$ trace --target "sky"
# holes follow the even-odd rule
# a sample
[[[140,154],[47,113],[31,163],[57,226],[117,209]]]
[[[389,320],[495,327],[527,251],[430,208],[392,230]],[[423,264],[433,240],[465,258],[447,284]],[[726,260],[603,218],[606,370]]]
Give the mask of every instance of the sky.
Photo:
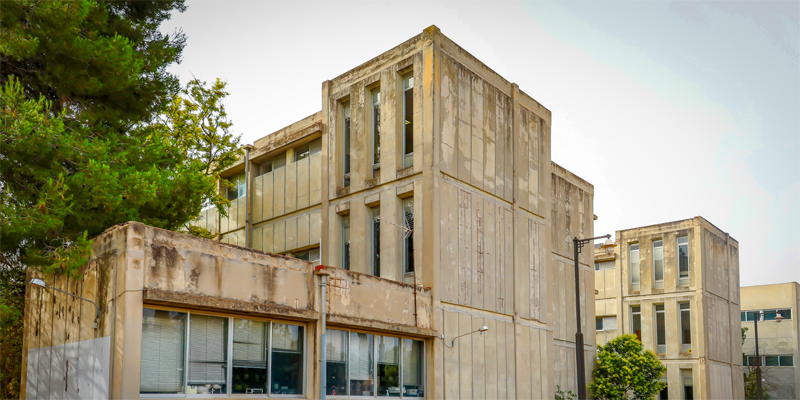
[[[636,227],[702,216],[739,241],[741,286],[800,281],[800,1],[618,2],[421,1],[293,2],[263,1],[187,1],[188,9],[161,26],[165,33],[180,29],[188,36],[181,63],[170,68],[184,83],[194,77],[210,82],[218,78],[228,82],[227,113],[246,144],[321,110],[321,84],[409,39],[431,25],[552,111],[552,160],[593,184],[596,236]]]

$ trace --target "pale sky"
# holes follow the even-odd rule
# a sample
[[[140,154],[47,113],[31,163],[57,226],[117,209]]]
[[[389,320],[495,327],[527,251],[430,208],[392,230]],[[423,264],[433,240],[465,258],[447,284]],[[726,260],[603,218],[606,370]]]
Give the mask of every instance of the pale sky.
[[[429,25],[436,24],[444,34],[552,111],[552,160],[595,185],[595,235],[701,215],[740,242],[741,286],[800,281],[800,2],[739,1],[735,2],[518,2],[514,1],[432,2],[188,1],[188,10],[164,24],[164,32],[182,28],[188,39],[182,63],[170,69],[185,82],[193,76],[209,82],[219,77],[228,82],[227,112],[246,144],[321,110],[321,82],[335,77],[418,34]]]

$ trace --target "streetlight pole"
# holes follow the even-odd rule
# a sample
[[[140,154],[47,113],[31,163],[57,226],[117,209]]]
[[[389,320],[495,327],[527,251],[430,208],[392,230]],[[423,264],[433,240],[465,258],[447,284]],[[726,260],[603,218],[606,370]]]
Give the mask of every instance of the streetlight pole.
[[[574,262],[575,276],[576,316],[577,328],[575,340],[576,344],[576,356],[578,400],[583,400],[587,399],[586,389],[585,374],[584,345],[583,334],[581,330],[581,306],[580,295],[579,262],[578,258],[582,247],[586,244],[598,239],[610,239],[611,235],[608,235],[584,239],[579,239],[575,236],[573,240],[574,254]]]
[[[754,318],[755,347],[756,359],[756,381],[757,399],[762,400],[763,398],[762,388],[761,371],[761,360],[759,352],[758,339],[758,321],[761,316],[761,311],[756,311]]]

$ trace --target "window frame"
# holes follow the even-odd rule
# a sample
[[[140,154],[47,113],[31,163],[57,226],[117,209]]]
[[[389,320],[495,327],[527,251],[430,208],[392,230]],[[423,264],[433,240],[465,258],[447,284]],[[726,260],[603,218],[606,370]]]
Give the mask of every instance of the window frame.
[[[641,291],[641,258],[640,247],[638,242],[634,243],[629,243],[628,260],[630,276],[630,291]],[[636,265],[636,269],[637,273],[634,275],[633,270],[634,272],[633,255],[635,251],[637,258]],[[638,275],[638,279],[635,282],[633,277]]]
[[[371,222],[370,232],[371,256],[371,269],[372,275],[380,277],[380,230],[380,205],[375,206],[370,208],[371,213],[370,224]]]
[[[417,399],[426,399],[428,390],[427,385],[427,364],[426,360],[427,348],[426,340],[418,338],[396,334],[384,334],[356,329],[350,329],[346,327],[332,327],[327,330],[335,330],[345,332],[347,337],[347,347],[345,363],[347,373],[346,386],[348,390],[348,394],[344,395],[336,395],[326,394],[326,398],[337,399],[394,399],[411,398],[402,396],[404,392],[403,383],[404,383],[403,376],[405,369],[403,365],[403,351],[405,340],[408,339],[422,343],[421,349],[422,353],[420,357],[422,370],[421,375],[421,380],[423,392],[425,396],[412,398]],[[350,359],[350,337],[351,333],[357,333],[373,335],[373,358],[372,362],[373,374],[373,396],[358,396],[350,393],[351,384],[350,369],[351,360]],[[400,390],[400,396],[381,396],[378,392],[379,383],[378,372],[378,362],[379,358],[378,349],[378,336],[397,338],[399,341],[399,364],[398,379]]]
[[[689,286],[691,273],[690,258],[689,248],[688,235],[681,235],[676,238],[676,254],[678,266],[678,286]],[[685,247],[686,259],[686,263],[685,276],[683,276],[683,272],[681,268],[681,246]],[[685,241],[684,243],[680,243],[683,238]]]
[[[415,250],[413,240],[414,242],[414,237],[413,226],[409,227],[412,231],[410,235],[403,240],[402,260],[403,272],[404,275],[411,275],[415,274],[415,259],[414,254]],[[412,196],[402,199],[401,204],[401,212],[404,226],[407,222],[406,208],[409,201],[411,204],[412,223],[415,221],[414,208],[414,196]],[[408,246],[411,246],[411,254],[409,258]]]
[[[652,256],[653,278],[653,289],[664,289],[665,266],[664,263],[664,254],[663,239],[656,239],[652,241]],[[660,261],[660,269],[661,279],[657,278],[658,271],[658,267],[657,262]],[[660,250],[660,260],[656,258],[656,253],[658,247]]]
[[[351,115],[352,113],[350,100],[341,103],[342,113],[342,163],[343,179],[342,183],[345,188],[350,187],[351,183],[351,178],[350,174],[351,166],[351,160],[350,153],[352,149],[351,146],[351,138],[352,134],[351,129]]]
[[[640,342],[642,341],[641,332],[642,325],[641,316],[641,305],[630,305],[631,319],[631,334],[635,335]],[[638,315],[639,329],[640,333],[637,335],[635,327],[635,322]]]
[[[692,333],[691,326],[691,306],[690,302],[678,302],[679,314],[680,339],[681,349],[681,353],[688,353],[688,350],[691,349],[692,342],[691,337]],[[683,316],[684,312],[688,314],[688,318],[689,342],[685,342],[684,330],[683,321]]]
[[[352,258],[351,257],[351,247],[350,249],[351,241],[351,221],[350,214],[346,214],[341,216],[342,226],[342,268],[346,270],[350,270]]]
[[[410,70],[401,75],[402,108],[401,112],[402,112],[402,146],[403,168],[408,168],[413,166],[413,142],[414,120],[413,122],[414,106],[414,88],[415,82],[414,71]],[[410,90],[411,92],[411,120],[408,124],[404,123],[407,121],[406,116],[408,109],[406,92]],[[409,150],[406,145],[408,133],[408,127],[409,123],[411,126],[411,149]],[[406,89],[406,83],[410,83]]]
[[[656,353],[661,354],[666,354],[666,319],[665,306],[662,302],[662,304],[654,304],[654,328],[655,337]],[[659,313],[663,319],[663,344],[659,344],[659,332],[658,323]]]
[[[371,162],[372,168],[372,179],[379,177],[381,160],[380,159],[380,150],[381,142],[380,138],[381,132],[380,122],[381,114],[381,94],[380,83],[378,82],[374,88],[370,90],[371,105],[370,118],[371,140],[371,148],[372,158]]]
[[[184,343],[183,394],[145,394],[139,393],[139,398],[143,399],[174,398],[248,398],[252,399],[269,398],[290,398],[295,399],[307,397],[309,370],[309,342],[308,338],[309,332],[308,323],[269,318],[255,317],[240,315],[234,315],[209,311],[196,312],[192,310],[149,304],[144,304],[143,309],[178,312],[186,315],[186,325]],[[189,351],[191,340],[190,330],[191,326],[191,315],[200,315],[227,319],[226,366],[226,393],[218,394],[186,394],[186,389],[188,385],[188,368],[190,356]],[[234,323],[236,319],[242,319],[267,323],[268,335],[266,353],[267,351],[267,393],[259,394],[252,394],[232,393],[233,363],[233,335]],[[274,323],[297,326],[302,328],[302,336],[301,358],[303,362],[301,384],[302,393],[294,394],[271,394],[272,364],[272,328]]]

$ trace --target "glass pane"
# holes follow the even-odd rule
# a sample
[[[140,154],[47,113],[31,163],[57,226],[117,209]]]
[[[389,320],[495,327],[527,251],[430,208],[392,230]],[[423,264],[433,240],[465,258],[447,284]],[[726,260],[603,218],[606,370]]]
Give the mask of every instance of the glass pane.
[[[403,356],[402,365],[403,387],[403,397],[424,397],[423,382],[424,382],[423,375],[424,370],[423,365],[424,343],[420,341],[408,339],[403,339]]]
[[[166,394],[183,393],[185,337],[186,323],[186,313],[148,309],[144,308],[143,312],[140,393]]]
[[[656,345],[665,345],[665,315],[663,309],[663,305],[656,305],[656,332],[657,338]]]
[[[790,320],[792,317],[791,309],[783,309],[779,311],[784,320]]]
[[[639,256],[639,252],[638,243],[630,246],[630,261],[631,277],[631,281],[634,285],[640,283],[640,277]]]
[[[343,268],[349,270],[350,268],[350,216],[348,215],[343,217]]]
[[[372,256],[373,272],[373,276],[380,276],[380,249],[381,251],[380,242],[380,207],[376,207],[372,209],[373,222],[372,237],[373,248],[372,250],[373,258]]]
[[[641,318],[640,307],[632,307],[632,328],[633,334],[635,334],[641,343]]]
[[[654,272],[656,281],[663,281],[664,278],[663,251],[662,241],[655,241],[653,245],[654,263]]]
[[[775,320],[775,319],[777,315],[777,311],[775,310],[767,310],[769,311],[764,311],[763,314],[764,315],[763,320],[768,321]]]
[[[189,366],[187,384],[187,394],[221,394],[227,392],[227,352],[228,318],[192,314],[190,318],[189,347]]]
[[[399,367],[400,369],[400,338],[377,336],[378,356],[378,363],[377,367],[378,379],[378,396],[396,397],[400,397]]]
[[[741,312],[741,321],[745,321],[747,320],[746,317],[746,312]]]
[[[303,327],[285,324],[273,323],[272,334],[271,388],[271,394],[302,394],[303,374]]]
[[[668,387],[666,386],[660,391],[659,396],[659,400],[669,400],[668,393]]]
[[[687,309],[683,309],[683,304],[681,304],[681,318],[682,344],[691,344],[691,324],[690,311]],[[688,303],[684,303],[687,305],[688,307]]]
[[[305,145],[299,147],[295,149],[295,161],[299,161],[306,158],[310,155],[310,149],[309,145]]]
[[[596,317],[596,330],[598,331],[602,331],[603,329],[603,321],[602,317]]]
[[[375,90],[377,91],[373,91],[373,107],[372,105],[373,113],[372,123],[373,141],[373,163],[376,164],[380,163],[380,118],[381,114],[380,109],[380,91]]]
[[[404,153],[402,154],[407,155],[413,153],[413,87],[413,81],[410,87],[404,91]],[[410,167],[408,164],[403,167]]]
[[[326,382],[328,395],[347,395],[347,346],[348,332],[337,330],[328,330],[326,342],[327,353],[326,372],[327,380]]]
[[[414,203],[413,198],[403,200],[403,209],[405,217],[404,225],[411,230],[411,233],[406,233],[406,237],[404,243],[404,258],[405,272],[408,273],[414,272],[414,242],[413,238],[414,220]]]
[[[765,356],[765,366],[779,366],[779,356]]]
[[[350,118],[346,117],[344,121],[343,134],[344,158],[344,173],[346,174],[350,173],[350,149],[351,145],[350,130]]]
[[[350,347],[349,352],[350,356],[349,363],[350,385],[350,392],[352,396],[374,396],[374,336],[369,334],[350,332]]]
[[[688,253],[688,236],[683,236],[678,238],[678,250],[679,272],[679,276],[682,278],[686,278],[689,276]]]
[[[266,393],[267,385],[267,322],[255,321],[240,319],[234,319],[233,334],[233,354],[232,393],[259,394]]]
[[[684,400],[693,400],[693,385],[692,370],[681,370],[681,372],[683,383]]]
[[[789,366],[789,367],[793,366],[793,356],[780,356],[780,366],[786,367]]]

